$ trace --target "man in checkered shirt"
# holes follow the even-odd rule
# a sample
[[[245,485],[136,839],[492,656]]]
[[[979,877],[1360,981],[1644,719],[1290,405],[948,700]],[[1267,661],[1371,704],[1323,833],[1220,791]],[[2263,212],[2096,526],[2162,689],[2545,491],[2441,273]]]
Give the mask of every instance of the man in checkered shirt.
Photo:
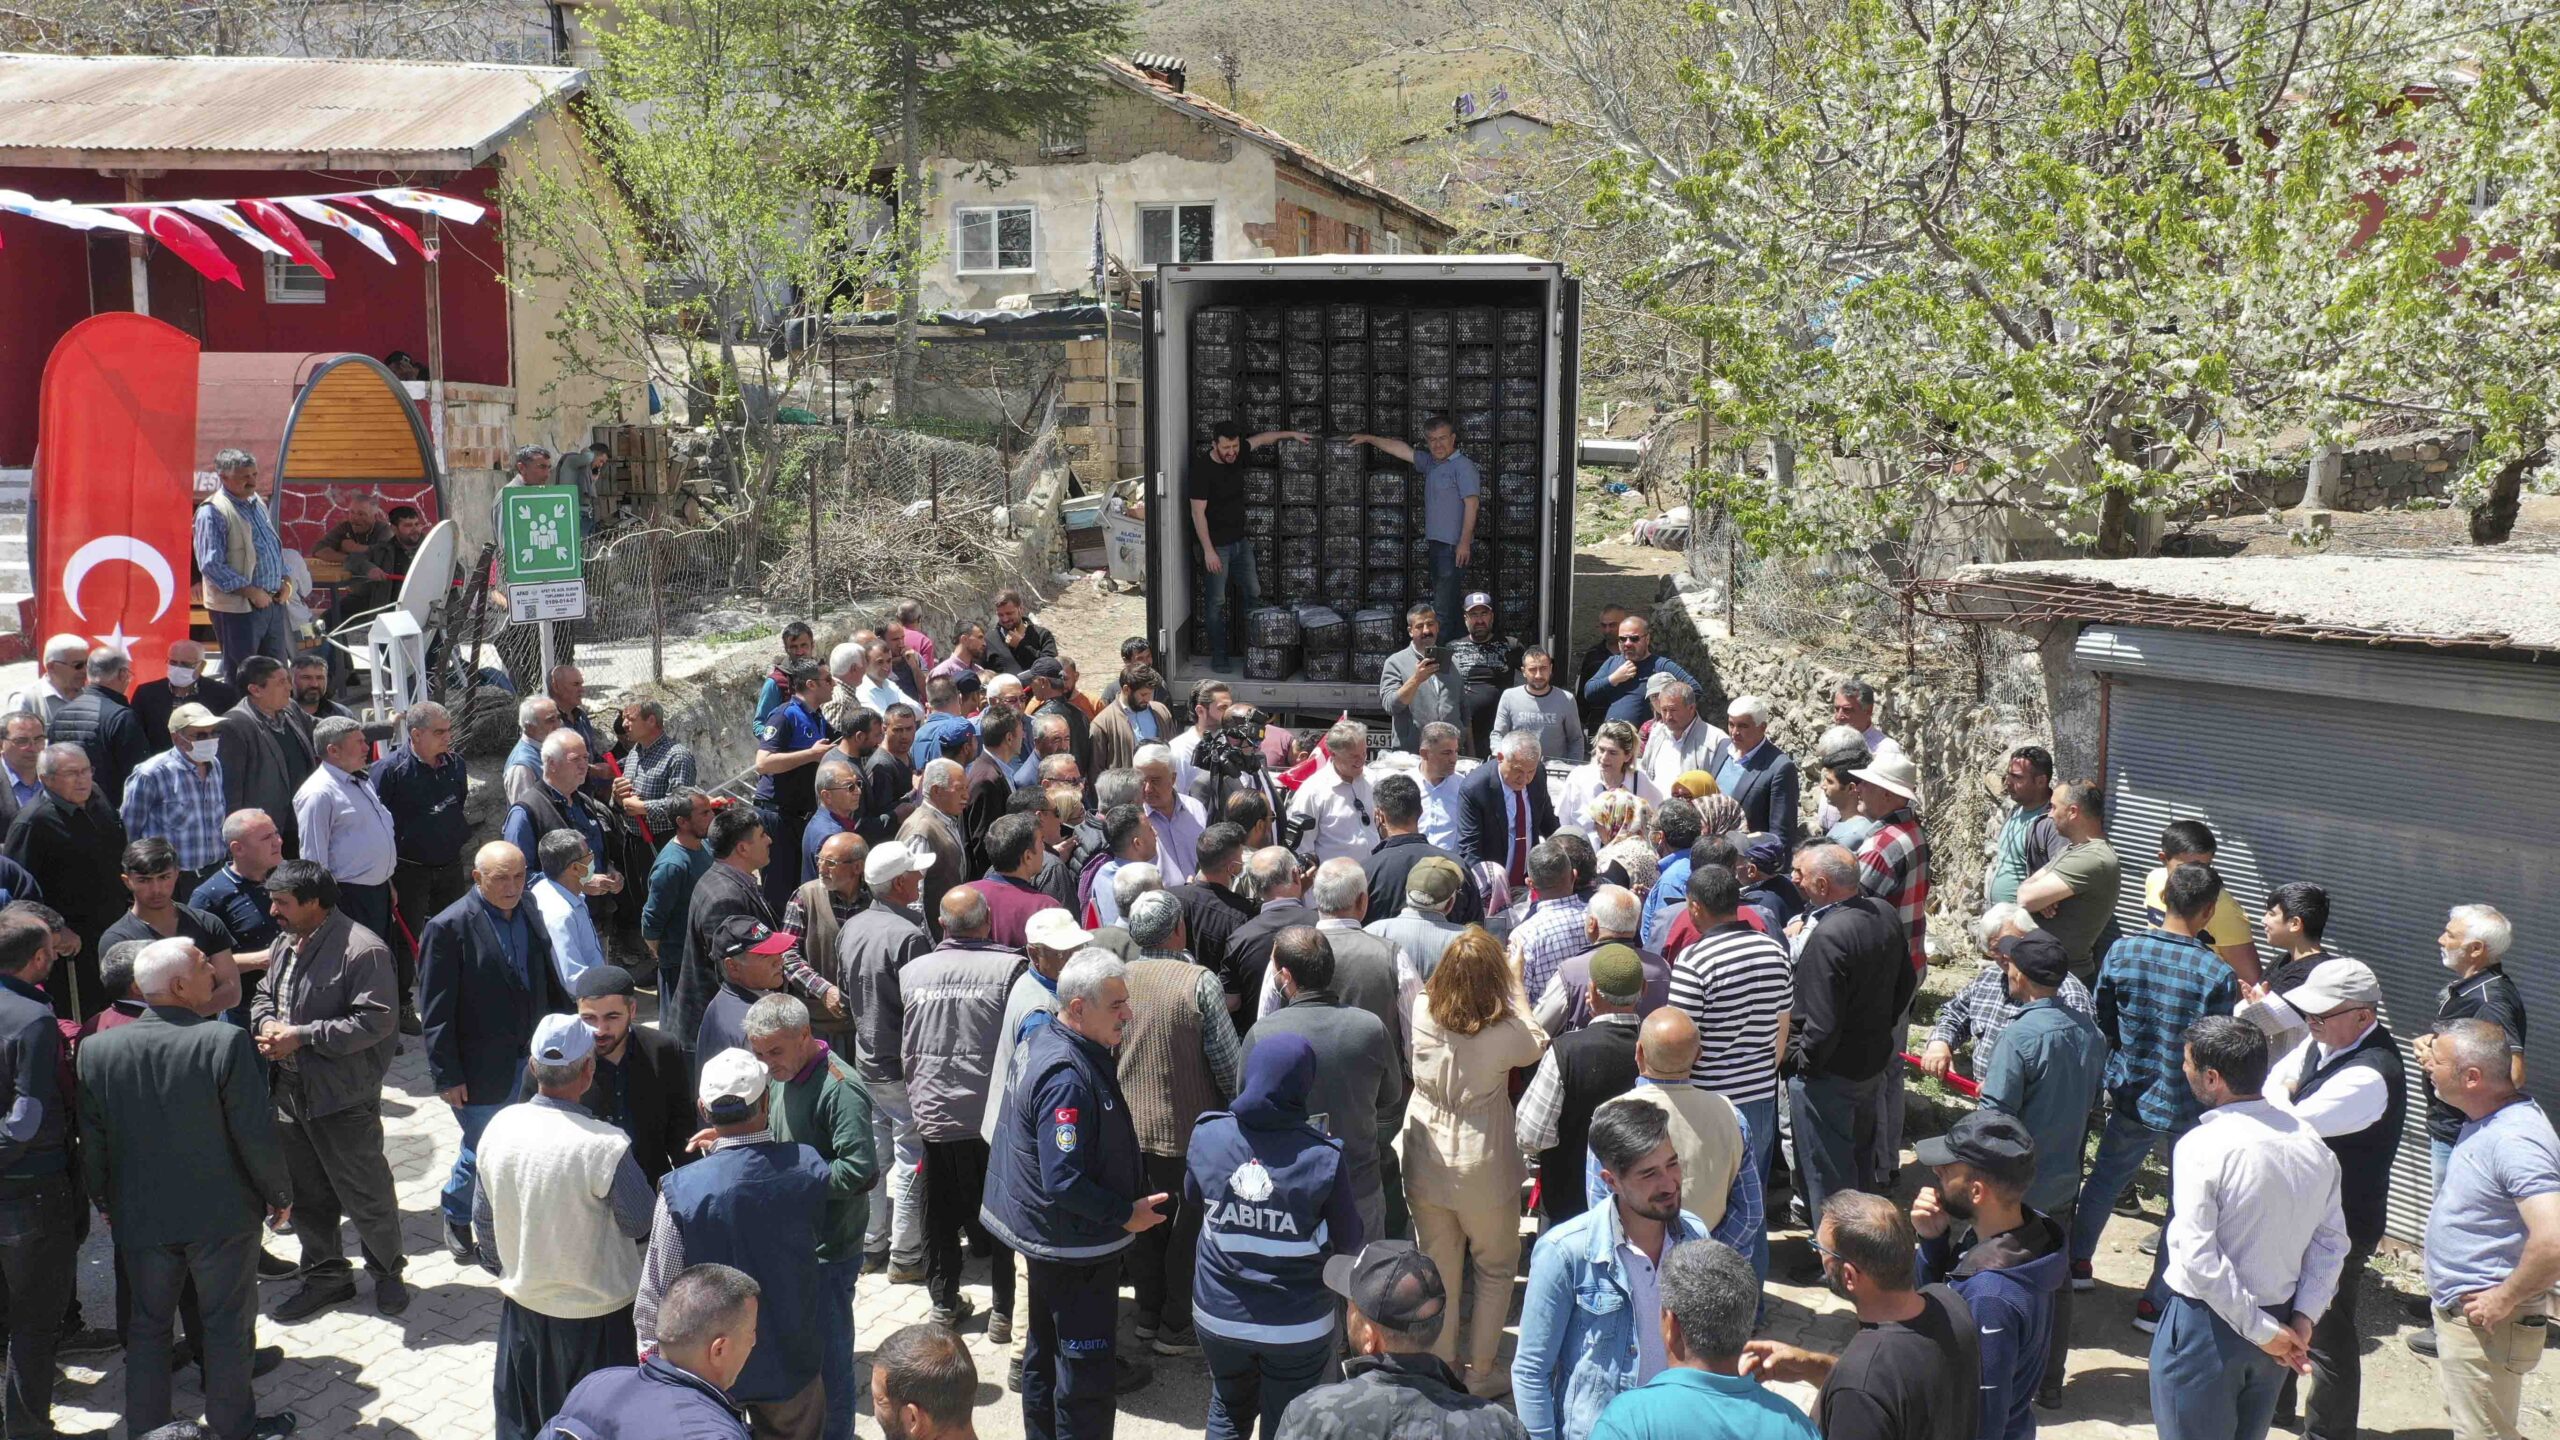
[[[1849,790],[1861,814],[1879,823],[1857,852],[1863,891],[1890,906],[1903,927],[1915,975],[1926,971],[1925,910],[1930,889],[1929,852],[1913,803],[1917,788],[1916,765],[1900,750],[1877,755],[1868,765],[1849,772]],[[1890,1065],[1878,1092],[1873,1156],[1875,1174],[1888,1180],[1898,1174],[1905,1101],[1903,1066],[1897,1061]],[[1896,1036],[1907,1033],[1909,1017],[1906,1010]]]
[[[1587,905],[1570,850],[1557,836],[1530,848],[1527,870],[1534,899],[1525,918],[1512,933],[1509,960],[1522,979],[1524,994],[1539,995],[1564,961],[1592,947],[1585,923]]]
[[[1955,1051],[1970,1044],[1977,1070],[1999,1035],[2023,1007],[2009,995],[2005,969],[1997,958],[1990,958],[1964,988],[1942,1006],[1920,1059],[1922,1074],[1941,1079],[1951,1070]],[[1996,948],[2003,939],[2037,931],[2033,917],[2012,902],[1989,906],[1976,927],[1976,941],[1986,956],[1996,956]],[[2075,976],[2066,975],[2054,998],[2065,1007],[2094,1019],[2094,1005],[2087,989]]]

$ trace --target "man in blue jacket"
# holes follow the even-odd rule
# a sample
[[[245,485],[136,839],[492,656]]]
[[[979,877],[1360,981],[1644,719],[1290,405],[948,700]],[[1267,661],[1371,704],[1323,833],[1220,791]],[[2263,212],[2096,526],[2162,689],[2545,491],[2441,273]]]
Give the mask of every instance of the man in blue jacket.
[[[1981,1379],[1977,1440],[2029,1440],[2038,1429],[2033,1401],[2042,1385],[2057,1297],[2070,1278],[2063,1228],[2022,1203],[2036,1176],[2035,1139],[2022,1121],[2006,1113],[1982,1108],[1964,1116],[1947,1134],[1918,1141],[1915,1156],[1936,1171],[1938,1185],[1921,1189],[1911,1210],[1922,1283],[1945,1283],[1964,1297],[1979,1330]]]
[[[980,1218],[988,1230],[1026,1259],[1030,1315],[1021,1385],[1027,1440],[1109,1440],[1114,1424],[1116,1309],[1120,1256],[1136,1234],[1164,1221],[1168,1194],[1144,1194],[1143,1162],[1113,1056],[1132,1015],[1124,964],[1108,952],[1085,949],[1069,960],[1057,978],[1057,1020],[1030,1031],[1003,1097]]]
[[[740,1270],[716,1263],[690,1265],[668,1286],[656,1312],[657,1345],[638,1367],[615,1367],[590,1373],[573,1388],[547,1429],[577,1440],[640,1440],[678,1434],[692,1440],[749,1440],[751,1432],[743,1409],[726,1394],[756,1350],[760,1290],[756,1281]]]

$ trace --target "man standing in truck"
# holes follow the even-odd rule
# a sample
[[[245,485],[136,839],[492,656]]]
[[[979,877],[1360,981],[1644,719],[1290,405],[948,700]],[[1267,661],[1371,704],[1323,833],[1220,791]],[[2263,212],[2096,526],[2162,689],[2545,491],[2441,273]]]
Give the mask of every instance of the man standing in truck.
[[[1370,445],[1411,464],[1425,484],[1424,535],[1427,541],[1435,614],[1446,617],[1459,615],[1459,572],[1471,563],[1482,486],[1477,465],[1458,450],[1458,438],[1448,417],[1433,414],[1423,426],[1425,449],[1420,453],[1404,441],[1362,433],[1349,437],[1352,443]]]
[[[1247,437],[1234,421],[1221,421],[1216,424],[1207,452],[1193,456],[1187,491],[1191,526],[1200,549],[1200,573],[1205,623],[1210,637],[1211,669],[1224,674],[1233,670],[1226,595],[1233,586],[1239,611],[1248,613],[1261,603],[1253,552],[1245,532],[1243,452],[1285,439],[1307,442],[1312,437],[1300,431],[1268,431]]]

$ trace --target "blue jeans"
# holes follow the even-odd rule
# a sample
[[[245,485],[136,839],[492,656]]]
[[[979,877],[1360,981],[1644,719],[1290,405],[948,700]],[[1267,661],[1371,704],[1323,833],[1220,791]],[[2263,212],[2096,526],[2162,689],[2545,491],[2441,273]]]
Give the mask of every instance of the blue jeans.
[[[1765,1196],[1772,1174],[1778,1128],[1776,1095],[1763,1099],[1738,1105],[1736,1109],[1747,1126],[1751,1153],[1749,1161],[1758,1171]],[[1765,1282],[1769,1268],[1768,1227],[1765,1223],[1754,1236],[1751,1252],[1748,1256],[1757,1275]]]
[[[1428,541],[1428,563],[1432,584],[1431,600],[1444,635],[1452,632],[1461,623],[1459,576],[1455,544]]]
[[[2077,1263],[2092,1259],[2115,1202],[2138,1173],[2146,1157],[2172,1137],[2141,1122],[2127,1106],[2111,1105],[2095,1156],[2090,1163],[2077,1204],[2070,1235],[2070,1258]],[[2163,1304],[2168,1292],[2161,1279],[2167,1248],[2165,1237],[2154,1259],[2146,1296],[2156,1305]]]
[[[2431,1135],[2428,1138],[2431,1167],[2431,1182],[2437,1188],[2441,1188],[2444,1175],[2449,1166],[2454,1147],[2452,1143],[2440,1140]]]
[[[2148,1385],[2158,1440],[2263,1440],[2270,1430],[2285,1369],[2280,1363],[2236,1332],[2200,1301],[2170,1292],[2152,1345]]]
[[[472,1208],[477,1179],[476,1148],[489,1121],[503,1106],[499,1104],[466,1104],[457,1111],[461,1134],[460,1148],[442,1191],[441,1208],[445,1221],[469,1229],[472,1224]]]
[[[1274,1440],[1281,1416],[1292,1400],[1316,1385],[1334,1348],[1332,1338],[1289,1344],[1250,1343],[1226,1339],[1201,1331],[1199,1339],[1210,1374],[1211,1392],[1206,1423],[1206,1440],[1249,1440],[1259,1419],[1261,1440]]]
[[[853,1359],[855,1342],[853,1302],[863,1262],[858,1258],[820,1262],[818,1269],[825,1299],[824,1344],[820,1359],[820,1377],[824,1391],[824,1440],[852,1440],[857,1400]]]
[[[266,654],[288,664],[293,660],[286,607],[280,603],[243,612],[208,610],[223,663],[223,679],[237,685],[241,666],[253,655]]]
[[[1228,589],[1234,587],[1239,612],[1248,614],[1261,603],[1255,556],[1249,540],[1239,540],[1216,548],[1223,570],[1212,574],[1204,564],[1199,572],[1203,591],[1203,619],[1208,632],[1213,665],[1224,669],[1231,657],[1230,624],[1226,603]]]

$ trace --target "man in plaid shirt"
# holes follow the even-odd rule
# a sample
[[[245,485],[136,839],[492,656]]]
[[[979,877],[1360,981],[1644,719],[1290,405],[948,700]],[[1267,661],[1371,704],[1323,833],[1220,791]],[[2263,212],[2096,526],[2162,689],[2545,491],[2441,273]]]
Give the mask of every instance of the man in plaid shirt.
[[[174,845],[181,874],[177,898],[184,900],[228,858],[221,827],[227,814],[222,767],[216,755],[215,717],[202,706],[191,702],[177,706],[170,715],[171,747],[137,766],[128,781],[120,812],[128,834],[134,838],[164,837]]]
[[[2152,1150],[2196,1127],[2204,1108],[2186,1080],[2184,1034],[2191,1024],[2207,1015],[2230,1015],[2241,999],[2237,974],[2196,934],[2207,926],[2222,894],[2222,882],[2209,866],[2182,865],[2172,868],[2163,887],[2164,920],[2154,928],[2122,938],[2108,952],[2093,995],[2098,1026],[2111,1047],[2104,1076],[2110,1112],[2083,1185],[2072,1225],[2071,1248],[2075,1288],[2091,1288],[2089,1265],[2113,1204]],[[2137,1304],[2136,1324],[2154,1331],[2166,1293],[2161,1276],[2167,1247],[2156,1254],[2147,1293]]]
[[[1521,977],[1525,995],[1539,995],[1564,961],[1593,947],[1585,924],[1586,900],[1579,892],[1579,881],[1568,848],[1552,838],[1531,848],[1527,868],[1534,899],[1527,917],[1512,933],[1509,955],[1512,966]]]
[[[1862,815],[1876,820],[1879,826],[1858,849],[1857,855],[1863,892],[1890,905],[1902,926],[1915,975],[1926,972],[1925,909],[1930,887],[1928,847],[1912,802],[1917,796],[1916,765],[1898,748],[1849,773],[1849,789]],[[1904,1068],[1899,1060],[1891,1061],[1878,1091],[1873,1156],[1875,1174],[1888,1182],[1898,1174],[1905,1106]],[[1906,1009],[1895,1035],[1907,1035],[1909,1016]]]
[[[2033,917],[2015,904],[2004,902],[1986,909],[1977,929],[1977,940],[1988,958],[1973,980],[1942,1006],[1920,1059],[1923,1075],[1942,1079],[1951,1069],[1955,1050],[1971,1044],[1977,1069],[1997,1038],[2023,1007],[2010,996],[2004,965],[1995,955],[2002,939],[2038,932]],[[2055,997],[2062,1006],[2094,1019],[2094,1004],[2086,987],[2075,977],[2066,975]]]

